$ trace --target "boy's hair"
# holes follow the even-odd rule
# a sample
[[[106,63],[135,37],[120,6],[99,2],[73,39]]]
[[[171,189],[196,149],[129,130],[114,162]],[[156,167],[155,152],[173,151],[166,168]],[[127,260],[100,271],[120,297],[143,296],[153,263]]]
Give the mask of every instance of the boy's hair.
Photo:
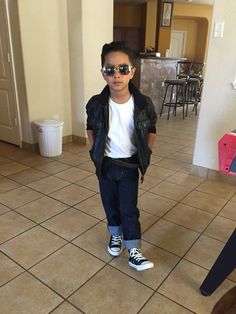
[[[105,44],[102,49],[101,60],[101,65],[103,66],[104,64],[106,55],[112,52],[122,52],[128,55],[129,58],[131,63],[132,63],[135,57],[135,55],[133,51],[128,47],[127,47],[125,42],[123,41],[114,41],[108,44]]]

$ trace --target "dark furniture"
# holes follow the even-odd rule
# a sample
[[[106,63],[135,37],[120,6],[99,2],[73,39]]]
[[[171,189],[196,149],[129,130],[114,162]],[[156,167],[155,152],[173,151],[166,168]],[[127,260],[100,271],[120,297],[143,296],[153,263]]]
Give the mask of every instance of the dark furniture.
[[[202,77],[204,64],[203,62],[185,61],[179,61],[177,64],[177,78],[196,78],[201,79]]]
[[[203,79],[202,75],[204,64],[203,62],[183,61],[179,61],[177,64],[177,68],[176,72],[177,74],[177,78],[181,79],[185,78],[187,82],[186,91],[185,101],[186,109],[186,117],[188,113],[188,109],[189,105],[193,105],[192,111],[195,111],[195,114],[197,114],[197,110],[198,104],[201,100],[201,95],[203,83]]]
[[[203,282],[200,288],[201,293],[206,296],[208,296],[212,294],[224,280],[236,267],[236,229],[235,229],[215,262],[204,281]]]
[[[185,107],[186,87],[187,83],[185,78],[181,79],[164,80],[165,87],[165,91],[164,95],[161,109],[160,113],[160,117],[161,117],[164,107],[168,107],[168,108],[167,120],[169,120],[170,112],[171,108],[173,108],[173,114],[176,115],[177,106],[178,107],[182,107],[183,111],[183,120],[185,117]]]

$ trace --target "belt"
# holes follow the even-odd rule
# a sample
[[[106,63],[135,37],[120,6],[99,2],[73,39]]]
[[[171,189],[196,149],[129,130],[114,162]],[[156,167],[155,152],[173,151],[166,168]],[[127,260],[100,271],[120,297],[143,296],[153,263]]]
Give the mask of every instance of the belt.
[[[108,160],[107,161],[117,165],[126,167],[131,168],[139,168],[139,163],[137,163],[137,157],[135,154],[134,156],[133,156],[126,158],[113,158],[106,156],[104,157],[104,161]],[[134,162],[135,160],[136,162]]]

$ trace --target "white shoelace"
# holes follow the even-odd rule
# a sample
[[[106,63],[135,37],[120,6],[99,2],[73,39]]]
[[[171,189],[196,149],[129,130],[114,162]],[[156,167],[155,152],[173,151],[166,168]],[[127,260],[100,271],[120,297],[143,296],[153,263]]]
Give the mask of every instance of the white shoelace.
[[[113,235],[111,241],[111,245],[120,245],[122,240],[122,239],[121,235]]]
[[[140,250],[136,248],[134,248],[130,250],[130,257],[134,257],[138,262],[142,260],[145,260],[146,258],[142,256],[142,254]]]

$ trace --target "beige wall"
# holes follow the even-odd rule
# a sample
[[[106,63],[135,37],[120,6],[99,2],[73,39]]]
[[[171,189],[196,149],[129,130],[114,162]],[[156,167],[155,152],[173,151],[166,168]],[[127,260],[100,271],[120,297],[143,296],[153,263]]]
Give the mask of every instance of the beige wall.
[[[164,57],[166,54],[166,49],[169,49],[170,45],[171,33],[171,28],[160,28],[159,34],[158,45],[158,52],[160,52],[162,57]]]
[[[212,16],[212,6],[204,5],[198,5],[179,3],[174,4],[173,16],[174,20],[172,25],[172,29],[180,29],[179,22],[185,23],[187,27],[195,37],[196,40],[192,41],[192,44],[187,52],[188,55],[192,57],[194,55],[193,50],[193,46],[196,46],[196,42],[202,43],[203,41],[206,42],[206,48],[208,44],[208,37],[209,31],[207,27],[208,32],[206,36],[205,32],[204,27],[210,25]],[[151,46],[155,47],[156,25],[156,13],[157,7],[156,2],[148,2],[147,9],[146,35],[146,46]],[[160,53],[161,51],[163,56],[165,53],[165,49],[169,48],[170,42],[170,29],[161,29],[160,34]],[[204,53],[199,47],[195,52],[195,57],[197,58],[201,57],[201,61],[205,59],[207,52],[204,46]],[[192,22],[187,22],[183,22],[183,18],[186,21],[186,19],[192,19]],[[196,33],[196,28],[198,28],[199,32],[197,32],[203,36],[199,37]],[[200,22],[199,18],[201,18],[201,21],[205,20],[205,22]],[[202,54],[205,56],[202,59]],[[189,24],[192,23],[192,26]]]
[[[186,37],[185,53],[184,56],[190,60],[199,61],[203,61],[206,55],[208,30],[208,20],[205,18],[192,18],[188,17],[186,18],[182,18],[174,17],[173,19],[172,30],[186,31],[187,36]]]
[[[197,20],[193,19],[174,18],[173,21],[172,28],[170,29],[175,30],[187,31],[186,32],[187,36],[186,37],[185,52],[184,57],[185,57],[191,60],[195,60],[197,43],[198,29],[198,24]],[[205,45],[204,43],[204,47],[205,49]]]
[[[204,19],[198,19],[197,24],[198,22],[198,31],[196,47],[195,54],[195,60],[198,61],[203,61],[206,59],[208,46],[208,28],[212,26],[209,24],[208,20]]]
[[[27,99],[27,108],[23,113],[28,116],[29,123],[37,119],[59,119],[65,121],[63,135],[75,135],[86,138],[86,120],[85,105],[90,97],[94,94],[99,93],[105,84],[100,71],[100,56],[102,45],[113,40],[113,3],[109,0],[101,0],[97,2],[90,0],[43,0],[39,1],[25,0],[19,2],[19,15],[24,68]],[[36,142],[36,135],[32,139],[32,134],[28,134],[25,138],[23,133],[23,141],[30,143]]]
[[[218,152],[217,143],[224,133],[229,132],[236,128],[236,90],[232,89],[231,83],[236,77],[236,32],[231,31],[236,29],[236,22],[235,18],[236,10],[236,0],[231,0],[223,1],[219,0],[215,0],[214,4],[213,19],[213,23],[225,21],[224,35],[223,38],[213,38],[213,31],[211,31],[209,45],[207,64],[205,78],[203,94],[198,125],[194,157],[194,164],[212,169],[218,169]]]
[[[64,135],[71,134],[71,113],[69,65],[68,40],[66,0],[43,0],[39,1],[26,0],[22,1],[18,1],[19,7],[19,14],[23,55],[29,118],[30,122],[36,119],[47,119],[56,118],[65,121],[64,130]]]
[[[203,26],[208,26],[207,29],[207,35],[205,34],[206,30],[205,29],[202,37],[201,38],[200,41],[201,43],[206,36],[205,44],[205,47],[204,52],[198,50],[197,52],[197,56],[204,54],[204,58],[202,58],[202,60],[206,60],[208,45],[211,24],[213,7],[209,5],[197,5],[193,4],[175,3],[173,13],[173,17],[184,18],[198,19],[200,18],[207,21],[199,27],[199,36],[202,33],[200,33]]]
[[[157,8],[157,3],[155,2],[148,2],[147,5],[147,11],[146,26],[146,30],[145,47],[147,47],[151,46],[155,48],[156,51],[156,28]],[[161,54],[161,56],[165,56],[166,52],[166,49],[169,49],[171,33],[171,28],[160,28],[159,33],[158,46],[158,50]]]
[[[147,5],[147,10],[146,25],[146,29],[145,46],[146,48],[151,46],[151,47],[155,48],[156,27],[156,19],[157,7],[156,2],[148,2]]]
[[[212,6],[208,5],[187,4],[182,3],[175,3],[174,5],[173,16],[184,17],[189,17],[193,18],[194,17],[199,17],[206,18],[210,23],[212,16]]]
[[[68,0],[68,17],[69,39],[70,76],[71,88],[72,127],[72,133],[77,136],[84,137],[86,136],[86,117],[85,106],[88,100],[95,94],[100,93],[105,84],[101,74],[101,64],[100,60],[101,50],[103,45],[112,41],[113,37],[113,3],[109,0],[103,0],[95,3],[93,0]]]

